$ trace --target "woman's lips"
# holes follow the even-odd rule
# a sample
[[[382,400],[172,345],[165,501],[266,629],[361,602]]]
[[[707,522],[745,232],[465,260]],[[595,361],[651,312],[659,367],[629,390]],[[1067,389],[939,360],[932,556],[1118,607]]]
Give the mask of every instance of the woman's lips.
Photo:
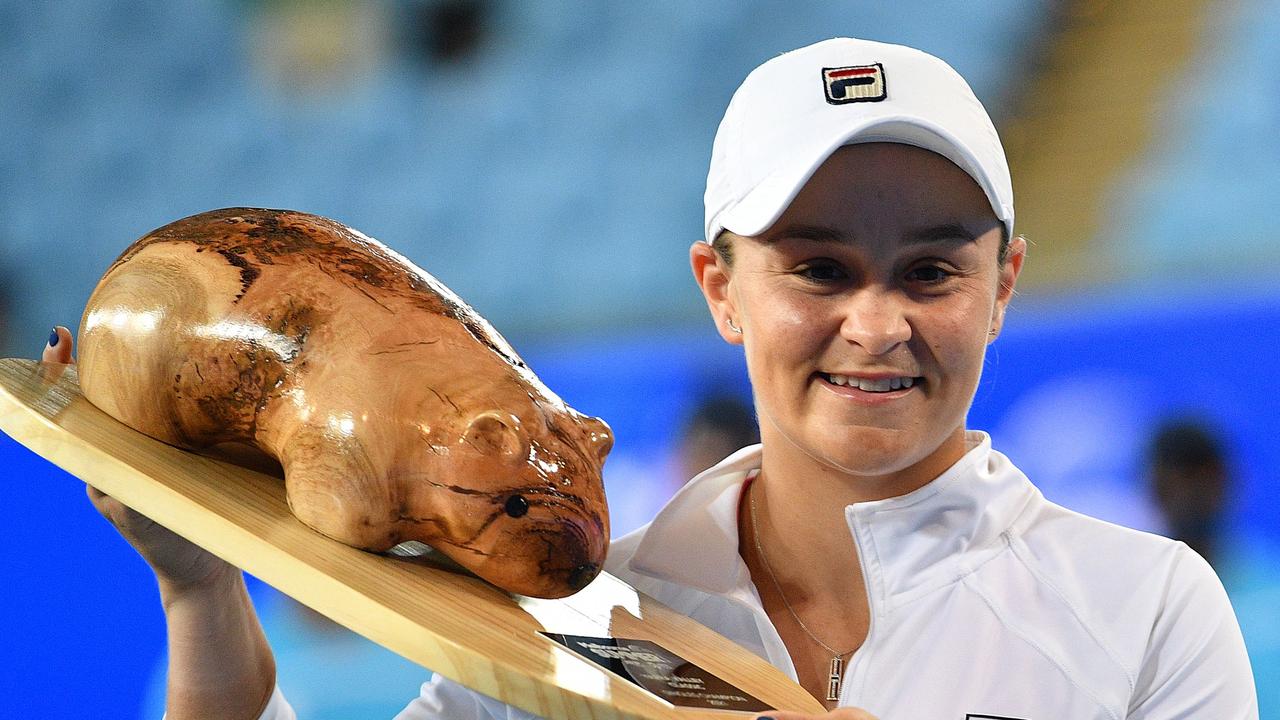
[[[873,376],[867,375],[842,375],[820,372],[815,374],[825,388],[839,395],[871,404],[895,400],[906,396],[919,389],[925,381],[922,376],[877,374]]]

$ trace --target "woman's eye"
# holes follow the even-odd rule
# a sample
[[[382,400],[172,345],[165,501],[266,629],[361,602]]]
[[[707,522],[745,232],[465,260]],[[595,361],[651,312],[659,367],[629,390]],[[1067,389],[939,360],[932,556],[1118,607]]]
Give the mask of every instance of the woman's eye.
[[[912,269],[906,274],[909,281],[927,284],[936,284],[946,280],[953,274],[941,267],[934,265],[918,266]]]
[[[817,282],[830,282],[842,279],[846,276],[843,270],[840,266],[833,263],[812,263],[799,268],[798,273],[806,279]]]

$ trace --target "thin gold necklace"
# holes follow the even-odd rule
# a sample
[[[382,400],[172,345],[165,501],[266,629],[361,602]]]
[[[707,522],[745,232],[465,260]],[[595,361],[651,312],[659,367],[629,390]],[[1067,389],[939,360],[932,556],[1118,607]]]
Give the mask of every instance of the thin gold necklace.
[[[766,569],[786,608],[804,632],[816,643],[832,655],[827,696],[827,701],[838,701],[842,683],[843,657],[853,652],[857,648],[852,648],[843,652],[838,652],[819,639],[805,624],[786,597],[763,549],[759,539],[758,526],[754,493],[749,493],[749,505],[754,545]]]

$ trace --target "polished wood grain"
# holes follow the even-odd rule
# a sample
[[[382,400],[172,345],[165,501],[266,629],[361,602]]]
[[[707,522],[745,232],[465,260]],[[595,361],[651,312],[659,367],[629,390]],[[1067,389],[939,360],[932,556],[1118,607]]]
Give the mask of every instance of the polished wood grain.
[[[283,467],[289,508],[305,525],[351,546],[381,553],[403,541],[423,541],[504,590],[543,597],[563,597],[587,585],[602,568],[610,532],[601,469],[614,440],[605,422],[576,412],[546,388],[491,325],[435,278],[386,246],[334,220],[292,210],[229,208],[191,215],[139,238],[108,268],[87,302],[77,343],[84,396],[109,415],[146,435],[189,450],[232,442],[256,449]]]
[[[731,713],[677,708],[543,638],[537,631],[647,639],[671,650],[778,708],[815,713],[824,712],[819,702],[765,661],[603,572],[586,589],[566,599],[550,600],[513,595],[427,556],[403,559],[364,552],[315,533],[289,513],[282,481],[269,464],[252,468],[253,456],[231,462],[194,454],[144,436],[106,415],[81,396],[76,367],[5,358],[0,361],[0,430],[57,465],[338,622],[400,654],[473,689],[546,718],[574,720],[716,718]]]

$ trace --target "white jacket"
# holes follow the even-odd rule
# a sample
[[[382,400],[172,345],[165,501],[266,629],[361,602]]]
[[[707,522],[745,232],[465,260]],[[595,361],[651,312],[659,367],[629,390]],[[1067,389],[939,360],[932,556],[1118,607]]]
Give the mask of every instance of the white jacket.
[[[871,618],[868,637],[846,666],[840,705],[862,707],[883,720],[960,720],[986,718],[1025,720],[1171,720],[1177,718],[1244,720],[1258,718],[1253,680],[1238,625],[1219,580],[1205,561],[1181,543],[1102,522],[1051,504],[982,433],[969,433],[970,452],[933,482],[905,496],[848,506],[844,515],[866,579]],[[745,477],[761,463],[759,445],[741,450],[687,484],[648,525],[612,543],[607,569],[632,585],[764,657],[794,679],[796,670],[766,613],[738,551],[737,506]],[[436,676],[396,720],[528,719],[534,717]],[[290,720],[294,715],[277,689],[261,720]]]

